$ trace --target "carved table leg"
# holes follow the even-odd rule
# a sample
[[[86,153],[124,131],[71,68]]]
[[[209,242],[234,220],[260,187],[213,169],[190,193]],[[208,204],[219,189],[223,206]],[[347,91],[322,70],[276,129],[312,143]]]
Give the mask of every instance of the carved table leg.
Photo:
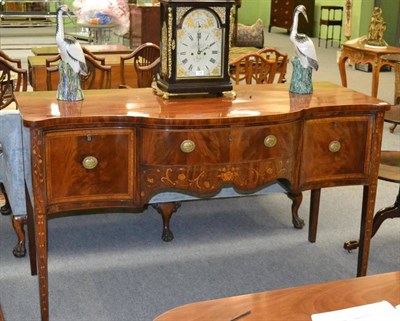
[[[14,256],[20,258],[20,257],[24,257],[26,254],[25,239],[25,235],[24,226],[27,222],[27,217],[26,215],[20,216],[15,216],[15,214],[12,218],[12,225],[16,233],[18,238],[18,242],[16,246],[14,247],[13,252]]]
[[[317,230],[319,211],[320,199],[321,189],[317,189],[315,190],[311,190],[310,212],[309,219],[309,234],[308,238],[310,242],[314,243],[316,240]]]
[[[372,233],[371,238],[374,236],[381,225],[386,219],[391,218],[399,218],[400,216],[400,190],[399,188],[399,192],[396,198],[395,202],[392,206],[383,208],[378,211],[375,215],[373,220]],[[360,243],[356,240],[351,240],[353,241],[346,241],[344,244],[344,248],[350,252],[350,251],[358,248],[359,244]]]
[[[299,229],[303,228],[305,224],[303,219],[301,219],[298,215],[298,210],[301,204],[303,197],[301,192],[298,193],[288,192],[287,195],[292,201],[292,222],[295,228]]]
[[[12,211],[11,212],[11,207],[3,184],[1,182],[0,185],[0,191],[4,196],[5,200],[5,204],[1,207],[0,208],[0,213],[3,215],[10,215]]]
[[[162,215],[163,223],[163,227],[162,240],[166,242],[172,241],[174,237],[173,233],[172,232],[169,227],[170,225],[170,220],[173,213],[181,206],[181,202],[173,202],[169,203],[162,203],[150,204]]]

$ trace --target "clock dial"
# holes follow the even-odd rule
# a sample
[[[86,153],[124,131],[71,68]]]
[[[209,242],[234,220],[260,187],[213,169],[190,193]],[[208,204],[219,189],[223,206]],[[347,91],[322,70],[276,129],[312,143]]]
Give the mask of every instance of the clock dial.
[[[217,19],[210,11],[203,9],[191,10],[184,19],[182,26],[177,32],[176,65],[177,63],[176,77],[181,78],[222,77],[222,70],[223,40],[223,30],[219,26]]]

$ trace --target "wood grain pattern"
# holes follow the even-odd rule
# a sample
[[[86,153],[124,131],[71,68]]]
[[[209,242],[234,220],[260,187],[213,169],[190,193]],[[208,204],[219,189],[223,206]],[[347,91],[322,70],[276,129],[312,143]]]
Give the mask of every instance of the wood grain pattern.
[[[313,314],[348,308],[386,300],[394,306],[400,304],[400,272],[394,272],[353,279],[341,280],[297,287],[231,297],[195,303],[175,308],[160,315],[153,321],[184,321],[188,320],[195,321],[222,321],[231,320],[236,316],[246,311],[252,312],[244,317],[242,321],[257,321],[262,320],[285,321],[291,320],[302,321],[310,321]]]
[[[152,196],[163,191],[176,191],[187,192],[206,198],[218,192],[222,187],[231,186],[248,194],[278,180],[284,185],[292,202],[292,222],[296,228],[302,228],[304,224],[298,213],[303,191],[311,189],[309,240],[315,243],[321,188],[331,186],[362,185],[364,190],[360,234],[360,246],[357,269],[357,276],[366,276],[377,183],[384,111],[389,109],[389,104],[376,99],[330,83],[315,83],[313,95],[289,94],[287,84],[281,84],[234,87],[237,97],[190,97],[165,100],[154,94],[151,88],[85,91],[85,100],[78,102],[57,101],[53,92],[17,93],[16,97],[24,126],[29,127],[31,132],[32,175],[34,204],[33,213],[28,213],[28,220],[34,221],[34,227],[30,227],[29,234],[34,233],[37,243],[32,252],[37,252],[40,296],[42,321],[48,321],[47,224],[48,216],[57,212],[117,208],[141,209],[147,206]],[[178,203],[154,204],[163,217],[163,240],[170,241],[174,238],[169,226],[171,216],[179,207]],[[82,168],[82,160],[88,156],[95,157],[99,163],[94,169]],[[181,143],[190,139],[193,150],[182,148]],[[329,148],[333,141],[335,148]]]

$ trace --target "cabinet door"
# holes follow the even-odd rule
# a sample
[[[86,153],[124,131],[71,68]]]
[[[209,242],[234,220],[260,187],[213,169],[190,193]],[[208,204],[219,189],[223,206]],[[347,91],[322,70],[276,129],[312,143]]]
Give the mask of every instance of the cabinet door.
[[[317,182],[319,186],[330,186],[334,181],[337,186],[342,180],[344,185],[351,182],[354,183],[361,182],[368,177],[371,148],[372,118],[368,116],[359,116],[361,117],[333,118],[310,120],[305,122],[304,130],[303,151],[301,163],[300,180],[304,187]]]
[[[48,204],[53,204],[62,202],[89,201],[129,200],[133,199],[134,187],[134,169],[135,133],[134,129],[111,129],[85,129],[49,132],[45,134],[45,172],[46,176]]]

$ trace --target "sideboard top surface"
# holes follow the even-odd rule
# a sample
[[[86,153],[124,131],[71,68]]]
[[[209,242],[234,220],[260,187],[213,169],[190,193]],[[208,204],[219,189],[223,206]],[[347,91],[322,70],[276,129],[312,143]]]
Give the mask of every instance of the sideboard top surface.
[[[357,111],[388,110],[390,105],[380,100],[328,82],[314,83],[314,94],[303,95],[290,93],[287,84],[275,84],[247,86],[235,86],[236,99],[227,96],[219,97],[205,97],[175,98],[165,99],[155,94],[151,88],[93,90],[84,92],[84,101],[58,101],[54,92],[28,92],[16,93],[17,101],[25,126],[34,128],[52,126],[60,124],[111,122],[169,125],[225,125],[260,121],[260,122],[301,117],[302,113],[307,112],[312,113],[316,110],[323,112]]]

